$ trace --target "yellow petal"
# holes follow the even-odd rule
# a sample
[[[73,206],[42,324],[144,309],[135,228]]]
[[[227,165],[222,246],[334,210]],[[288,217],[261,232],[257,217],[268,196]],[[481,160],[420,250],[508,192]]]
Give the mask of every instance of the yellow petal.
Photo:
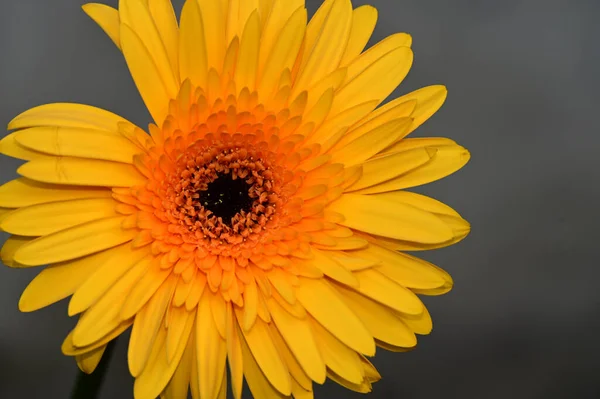
[[[434,149],[422,148],[412,150],[389,154],[366,161],[363,165],[363,173],[359,180],[346,189],[346,191],[355,191],[385,182],[411,171],[425,164],[430,161],[437,151]]]
[[[114,217],[87,223],[46,236],[38,238],[21,247],[15,254],[15,260],[20,263],[32,266],[71,260],[110,248],[130,241],[135,235],[135,231],[121,230],[122,217]]]
[[[63,158],[53,157],[46,159],[39,159],[31,161],[21,166],[17,171],[21,175],[30,179],[45,183],[51,183],[63,185],[92,186],[121,187],[130,187],[135,185],[144,184],[146,180],[144,176],[138,172],[136,168],[132,165],[108,161],[76,158]]]
[[[408,326],[389,309],[353,291],[342,286],[338,286],[338,291],[342,293],[343,298],[365,324],[371,333],[376,339],[396,346],[409,348],[415,346],[417,342],[415,335]]]
[[[311,315],[338,339],[353,349],[359,352],[370,356],[375,353],[375,347],[373,339],[366,328],[356,316],[343,302],[330,285],[323,281],[301,278],[300,284],[296,289],[297,298]]]
[[[182,358],[174,374],[165,391],[165,397],[170,399],[183,398],[188,398],[191,373],[193,357],[193,352],[195,351],[195,347],[193,339],[188,339],[188,344],[185,350]]]
[[[290,393],[282,393],[271,384],[259,366],[249,347],[249,345],[243,337],[242,331],[238,327],[238,336],[240,336],[240,341],[242,354],[244,375],[246,379],[249,388],[252,394],[256,398],[264,398],[283,399],[288,398],[291,391],[291,379],[290,382]],[[287,369],[283,371],[287,373]]]
[[[168,113],[168,109],[169,99],[171,99],[172,87],[166,87],[161,77],[161,71],[152,58],[152,56],[147,49],[138,35],[128,25],[121,23],[121,44],[124,56],[131,74],[141,96],[156,124],[161,126]]]
[[[19,309],[23,312],[31,312],[50,305],[63,299],[71,295],[101,266],[103,262],[112,250],[108,250],[92,255],[66,262],[49,266],[46,268],[31,281],[24,291],[19,301]]]
[[[334,116],[330,115],[328,119],[317,129],[306,143],[324,143],[329,139],[334,136],[334,134],[342,128],[347,128],[355,123],[376,106],[377,102],[369,101],[346,109],[342,112]]]
[[[81,371],[87,374],[91,374],[96,368],[101,360],[107,345],[104,345],[91,351],[81,355],[76,356],[76,361],[78,366]]]
[[[430,314],[425,306],[423,313],[419,315],[409,315],[399,314],[398,317],[413,331],[417,334],[424,335],[429,334],[432,330],[432,320]]]
[[[399,177],[364,189],[359,192],[364,194],[380,193],[414,187],[426,184],[443,178],[454,173],[467,164],[470,159],[470,153],[464,148],[458,145],[446,145],[438,146],[436,145],[428,146],[426,139],[405,139],[393,147],[399,152],[404,151],[409,148],[414,148],[412,140],[420,140],[420,148],[432,149],[436,151],[431,160],[423,165],[406,173]],[[405,146],[401,145],[406,142]]]
[[[83,11],[98,24],[116,45],[120,50],[120,31],[119,27],[120,23],[119,14],[117,10],[103,4],[89,3],[82,6]]]
[[[351,194],[345,194],[330,205],[330,209],[343,215],[346,219],[339,224],[372,234],[403,240],[426,243],[437,243],[449,240],[453,237],[452,230],[438,218],[432,214],[411,206],[395,201],[370,196]]]
[[[409,134],[420,126],[439,110],[445,101],[447,96],[447,88],[441,85],[434,85],[422,88],[402,96],[392,101],[375,111],[378,114],[372,116],[375,117],[381,114],[385,113],[403,103],[416,101],[416,105],[414,110],[411,115],[413,122],[407,134]]]
[[[269,54],[269,59],[262,64],[259,64],[261,69],[260,74],[260,83],[257,91],[266,95],[270,95],[275,89],[278,82],[278,75],[282,70],[291,69],[296,59],[302,43],[306,27],[307,17],[307,12],[305,8],[299,7],[291,16],[279,34]],[[266,50],[261,46],[261,57]],[[284,4],[281,0],[276,4]]]
[[[353,273],[344,268],[343,265],[338,262],[325,251],[320,251],[316,249],[313,249],[314,259],[306,261],[313,264],[318,268],[326,275],[332,279],[349,286],[354,287],[358,287],[358,280],[354,277]]]
[[[202,20],[204,25],[205,37],[210,38],[206,43],[208,62],[208,67],[220,71],[223,65],[226,49],[229,44],[225,42],[226,36],[226,8],[223,1],[205,0],[199,0],[199,4],[202,16]]]
[[[271,54],[276,42],[281,41],[282,33],[292,21],[291,16],[297,14],[299,9],[304,9],[304,0],[270,0],[272,4],[262,6],[269,8],[267,13],[261,11],[261,19],[264,23],[261,36],[259,64],[260,76],[264,76],[264,68],[268,65],[267,60],[273,56]],[[301,36],[302,41],[304,34],[304,30]],[[306,21],[304,25],[303,30],[306,27]]]
[[[363,53],[361,55],[348,65],[348,73],[346,77],[346,82],[349,82],[366,70],[383,57],[393,51],[402,48],[410,48],[412,41],[411,36],[405,33],[398,33],[387,37]]]
[[[33,239],[29,237],[15,236],[10,236],[4,243],[0,252],[0,257],[2,261],[6,266],[13,267],[22,267],[27,265],[19,265],[15,260],[15,255],[18,250],[24,246],[32,241]]]
[[[47,126],[68,127],[88,129],[96,129],[111,132],[118,132],[118,124],[123,123],[129,126],[133,126],[130,122],[119,116],[105,110],[87,105],[68,103],[53,103],[32,108],[20,114],[11,121],[8,126],[8,130],[15,130],[30,127]]]
[[[122,22],[130,27],[140,41],[142,46],[146,49],[158,72],[161,80],[170,98],[174,98],[177,94],[179,87],[175,72],[171,66],[171,61],[167,52],[160,33],[155,23],[148,7],[148,2],[145,0],[127,0],[120,3],[119,10],[120,14],[126,13],[127,17]],[[124,50],[124,54],[127,60],[128,54]]]
[[[269,329],[273,341],[287,368],[292,379],[292,389],[293,391],[294,382],[298,382],[302,386],[309,388],[312,386],[312,382],[300,365],[286,343],[280,332],[274,324],[270,324]]]
[[[334,0],[332,5],[323,23],[322,28],[317,37],[313,45],[305,55],[298,77],[294,85],[293,97],[332,72],[338,67],[348,42],[352,20],[352,5],[350,0]]]
[[[422,313],[424,306],[416,295],[406,288],[386,277],[376,269],[369,269],[354,273],[359,282],[359,286],[358,291],[364,295],[395,310],[403,313],[415,315]]]
[[[84,346],[89,345],[100,339],[124,321],[119,316],[121,307],[134,284],[148,268],[150,262],[149,258],[145,258],[130,269],[92,306],[81,316],[77,325],[74,330],[73,340],[74,346]]]
[[[179,48],[179,30],[177,20],[171,0],[147,0],[149,10],[160,35],[163,44],[166,50],[174,75],[178,78],[179,60],[178,56]]]
[[[328,371],[328,378],[329,378],[336,383],[352,391],[360,393],[370,393],[372,390],[372,384],[365,379],[359,383],[353,383],[338,375],[332,371]]]
[[[22,130],[15,133],[15,140],[22,146],[37,152],[59,156],[69,156],[96,159],[129,163],[133,163],[133,157],[140,152],[139,148],[126,138],[109,132],[87,129],[59,127],[39,127]]]
[[[94,342],[91,344],[86,346],[78,347],[73,344],[73,331],[71,331],[64,341],[62,345],[61,349],[64,354],[68,356],[76,356],[84,354],[101,347],[104,346],[114,339],[120,335],[131,326],[132,321],[127,321],[118,325],[112,330],[107,334],[99,340]]]
[[[320,324],[311,318],[311,327],[321,354],[328,368],[346,379],[355,383],[360,383],[363,379],[361,370],[361,366],[358,354],[353,350],[341,342]]]
[[[372,112],[349,129],[348,133],[337,143],[334,149],[338,149],[343,147],[379,127],[389,122],[402,118],[412,117],[412,114],[417,104],[415,100],[410,100],[399,103],[383,112],[379,111],[388,105],[381,107]],[[403,135],[396,138],[396,140],[402,139],[410,130],[414,124],[414,120],[409,128]],[[387,153],[390,147],[389,147],[382,153]]]
[[[233,310],[233,304],[227,304],[226,327],[227,333],[226,338],[228,362],[230,371],[232,392],[234,399],[241,399],[243,383],[243,358],[238,325]]]
[[[161,269],[159,261],[155,261],[152,267],[148,272],[144,274],[136,284],[134,288],[130,291],[121,311],[121,316],[124,320],[134,316],[147,301],[155,294],[157,290],[170,275],[172,270],[166,269]]]
[[[291,315],[286,311],[272,299],[267,302],[272,317],[277,329],[285,340],[285,342],[308,377],[320,384],[324,383],[326,376],[325,364],[320,354],[309,325],[306,319],[302,320]]]
[[[245,27],[241,38],[235,75],[236,87],[240,90],[247,87],[251,93],[255,88],[258,63],[258,56],[259,50],[261,29],[258,11],[254,11],[248,20]]]
[[[48,158],[49,155],[34,151],[28,148],[23,146],[16,140],[17,132],[8,135],[1,140],[0,141],[0,153],[17,159],[26,160],[30,161],[35,159]]]
[[[187,78],[196,86],[205,87],[208,69],[207,41],[205,36],[203,20],[197,0],[187,0],[183,7],[180,19],[179,66],[180,64],[180,81],[184,82]]]
[[[225,341],[221,338],[214,321],[211,308],[210,296],[215,295],[206,289],[198,305],[195,330],[196,347],[197,355],[198,378],[201,399],[216,399],[218,395],[225,372],[225,364],[227,352]]]
[[[109,198],[113,195],[110,189],[102,188],[87,188],[72,186],[46,184],[23,178],[19,178],[6,183],[0,187],[0,206],[11,208],[24,207],[53,202],[93,198]]]
[[[291,380],[288,370],[272,340],[268,329],[268,325],[259,318],[257,318],[252,328],[248,331],[243,331],[244,338],[251,352],[251,356],[255,359],[262,372],[275,389],[281,393],[288,396],[291,394]],[[247,367],[246,360],[244,358],[244,374],[250,372],[250,366]],[[240,313],[237,313],[238,317],[238,322],[240,322]]]
[[[340,65],[344,66],[348,64],[361,54],[371,37],[376,25],[378,17],[378,13],[377,9],[368,5],[364,5],[353,10],[352,23],[348,45],[341,60]]]
[[[101,198],[99,199],[84,199],[41,204],[18,209],[5,216],[0,223],[0,228],[5,231],[14,234],[26,236],[41,236],[51,234],[65,229],[96,220],[117,216],[115,209],[116,204],[114,200],[110,198]]]
[[[376,270],[401,285],[408,288],[427,289],[437,288],[445,285],[445,272],[441,272],[430,263],[406,254],[384,248],[377,245],[370,245],[366,249],[355,251],[354,255],[366,259],[377,260],[381,263]]]
[[[400,47],[384,55],[343,86],[336,95],[332,109],[332,112],[338,112],[343,109],[368,101],[376,100],[380,103],[384,101],[396,88],[404,79],[408,73],[412,65],[413,59],[413,54],[411,49],[407,47]]]
[[[245,286],[244,296],[243,319],[240,323],[244,331],[249,331],[253,325],[256,319],[258,310],[258,295],[257,286],[254,281]]]
[[[129,370],[133,377],[138,377],[145,368],[159,330],[165,324],[164,321],[165,312],[171,297],[171,287],[167,284],[163,284],[149,301],[138,313],[135,318],[128,347],[128,357],[127,355]],[[164,356],[167,357],[167,351],[165,347]]]
[[[162,326],[152,348],[148,363],[142,374],[135,380],[134,389],[134,397],[139,398],[157,398],[171,379],[177,368],[185,350],[187,348],[192,329],[195,323],[194,313],[190,313],[190,317],[185,321],[184,332],[172,362],[168,363],[165,353],[166,329]]]
[[[343,163],[347,167],[361,163],[374,156],[386,147],[394,142],[400,137],[404,136],[411,123],[411,118],[400,118],[389,122],[374,129],[339,149],[335,149],[331,151],[332,157],[332,162],[336,162]]]

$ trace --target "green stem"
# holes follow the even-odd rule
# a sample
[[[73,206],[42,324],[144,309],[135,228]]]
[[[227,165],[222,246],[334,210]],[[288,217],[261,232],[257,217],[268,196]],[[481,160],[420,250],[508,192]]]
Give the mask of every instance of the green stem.
[[[113,351],[116,340],[112,340],[107,346],[100,362],[92,374],[87,374],[80,371],[78,375],[71,395],[71,399],[97,399],[99,396],[99,392]]]

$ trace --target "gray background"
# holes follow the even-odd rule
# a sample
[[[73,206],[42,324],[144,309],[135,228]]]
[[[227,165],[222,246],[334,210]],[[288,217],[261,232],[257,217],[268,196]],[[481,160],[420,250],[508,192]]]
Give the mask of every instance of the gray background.
[[[383,376],[370,398],[600,398],[600,383],[596,382],[600,355],[598,337],[600,299],[594,226],[599,221],[598,98],[600,63],[598,50],[600,2],[595,0],[371,0],[381,12],[374,40],[398,31],[409,31],[414,37],[415,65],[397,95],[424,85],[442,83],[449,87],[449,99],[441,111],[418,131],[418,135],[451,137],[471,150],[472,162],[456,175],[420,190],[456,207],[473,225],[471,236],[458,246],[428,253],[424,256],[450,271],[455,279],[455,288],[448,296],[426,299],[434,319],[434,334],[421,338],[417,350],[406,354],[390,354],[380,350],[375,361]],[[109,39],[79,10],[79,0],[1,0],[0,5],[0,124],[4,124],[23,110],[46,102],[73,101],[104,107],[145,127],[149,118],[129,76],[124,61]],[[67,398],[77,370],[74,361],[60,354],[60,344],[74,322],[67,317],[65,301],[33,314],[20,314],[17,309],[19,295],[37,271],[13,270],[1,267],[0,280],[0,398]],[[133,391],[125,360],[126,338],[120,340],[101,398],[129,398]],[[329,383],[317,389],[317,399],[329,397],[360,398]],[[17,162],[2,157],[0,161],[1,180],[12,179]],[[313,12],[319,2],[308,0],[309,11]]]

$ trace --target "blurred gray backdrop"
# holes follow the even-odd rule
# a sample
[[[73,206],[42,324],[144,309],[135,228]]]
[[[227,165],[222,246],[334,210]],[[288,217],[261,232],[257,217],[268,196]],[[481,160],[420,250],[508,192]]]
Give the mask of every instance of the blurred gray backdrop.
[[[449,90],[448,102],[436,116],[417,131],[419,136],[448,136],[471,150],[472,162],[459,173],[420,190],[457,208],[472,224],[472,234],[458,246],[423,254],[450,272],[455,280],[455,289],[444,297],[426,298],[434,320],[434,334],[421,338],[415,352],[394,355],[380,350],[375,361],[383,377],[369,398],[464,398],[469,399],[600,398],[598,333],[600,302],[596,225],[599,221],[600,179],[599,145],[600,33],[600,1],[588,0],[370,0],[381,11],[373,42],[400,30],[413,34],[416,63],[396,95],[430,84],[446,84]],[[1,0],[0,7],[0,123],[5,126],[12,117],[31,107],[48,102],[71,101],[95,105],[117,113],[144,127],[150,119],[116,47],[80,9],[81,0]],[[32,314],[20,314],[16,306],[21,292],[37,271],[0,269],[0,398],[67,398],[77,372],[75,361],[60,354],[60,343],[75,322],[66,315],[66,301]],[[126,339],[120,339],[101,396],[105,398],[132,398],[132,382],[126,367]],[[361,398],[330,383],[317,388],[317,398]],[[12,179],[18,162],[0,158],[1,181]],[[314,12],[320,0],[307,0],[309,11]],[[118,0],[106,0],[115,7]],[[356,6],[368,3],[354,0]]]

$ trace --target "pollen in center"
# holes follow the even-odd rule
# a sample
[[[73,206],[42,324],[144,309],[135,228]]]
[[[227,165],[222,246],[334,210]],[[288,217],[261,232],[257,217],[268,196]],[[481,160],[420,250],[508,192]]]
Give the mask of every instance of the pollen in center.
[[[208,184],[206,190],[202,190],[198,192],[199,198],[199,202],[205,209],[210,211],[215,216],[222,219],[225,223],[229,223],[234,216],[243,211],[249,212],[251,210],[253,201],[249,194],[251,186],[244,179],[236,178],[235,180],[231,174],[219,174],[217,178]]]

